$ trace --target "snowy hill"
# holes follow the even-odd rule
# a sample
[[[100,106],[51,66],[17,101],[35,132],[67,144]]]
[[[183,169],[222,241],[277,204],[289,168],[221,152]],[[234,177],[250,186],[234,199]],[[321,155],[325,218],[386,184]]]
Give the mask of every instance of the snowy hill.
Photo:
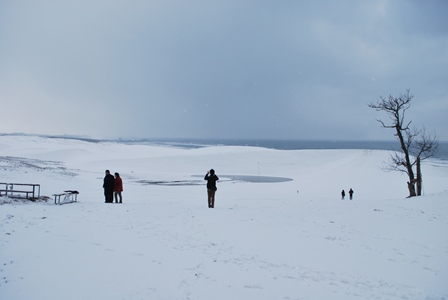
[[[377,150],[315,150],[283,151],[252,147],[213,147],[189,149],[162,146],[130,145],[23,136],[0,136],[0,182],[41,183],[41,195],[51,198],[46,202],[22,202],[3,197],[0,211],[0,299],[377,299],[448,299],[448,191],[448,167],[427,163],[423,164],[424,196],[407,199],[406,176],[399,173],[385,173],[380,168],[390,153]],[[123,204],[105,204],[102,183],[105,169],[120,173],[124,183]],[[213,167],[219,177],[215,208],[208,209],[203,175]],[[79,190],[78,202],[61,206],[53,204],[52,195],[68,189]],[[341,200],[340,191],[354,189],[354,200]],[[278,177],[289,180],[269,180]]]

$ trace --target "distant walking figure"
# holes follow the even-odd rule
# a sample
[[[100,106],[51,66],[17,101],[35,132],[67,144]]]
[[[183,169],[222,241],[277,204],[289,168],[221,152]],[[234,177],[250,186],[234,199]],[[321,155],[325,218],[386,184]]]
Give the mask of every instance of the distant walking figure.
[[[104,178],[103,189],[104,187],[105,202],[108,203],[113,203],[114,182],[115,180],[113,175],[111,175],[109,170],[106,170],[105,173],[106,174]]]
[[[349,192],[350,200],[354,199],[353,198],[354,191],[350,188]]]
[[[212,169],[208,171],[204,178],[204,180],[207,180],[207,187],[208,203],[208,207],[210,208],[214,208],[215,197],[215,193],[217,189],[216,185],[216,181],[220,180],[219,179],[217,175],[216,177],[215,171]]]
[[[344,200],[345,196],[345,192],[343,189],[341,193],[342,200]]]
[[[119,174],[120,173],[115,172],[114,190],[115,202],[116,203],[123,203],[122,202],[122,195],[123,187],[122,180]],[[119,202],[118,202],[118,198],[119,198]]]

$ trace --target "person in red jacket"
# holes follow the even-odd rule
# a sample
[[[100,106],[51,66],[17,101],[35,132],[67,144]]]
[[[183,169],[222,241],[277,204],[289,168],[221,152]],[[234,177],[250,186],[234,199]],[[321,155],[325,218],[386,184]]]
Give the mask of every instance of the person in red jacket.
[[[115,172],[114,190],[115,199],[115,203],[121,203],[122,203],[122,195],[123,187],[122,180],[119,174],[120,173]],[[118,202],[118,198],[119,198],[119,202]]]

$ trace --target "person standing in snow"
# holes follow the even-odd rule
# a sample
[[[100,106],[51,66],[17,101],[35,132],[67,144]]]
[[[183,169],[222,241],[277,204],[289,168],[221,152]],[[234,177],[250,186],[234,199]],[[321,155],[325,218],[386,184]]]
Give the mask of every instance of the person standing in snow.
[[[353,199],[353,195],[354,191],[353,192],[352,188],[350,188],[349,192],[350,198],[351,201]]]
[[[103,189],[104,187],[105,202],[108,203],[113,203],[114,182],[115,180],[113,175],[111,175],[109,170],[106,170],[105,173],[106,174],[104,178]]]
[[[121,203],[122,203],[122,195],[123,187],[122,180],[118,172],[115,172],[114,189],[115,203]],[[119,202],[118,202],[118,198],[119,198]]]
[[[216,181],[220,180],[219,179],[214,170],[212,169],[208,171],[203,180],[207,180],[207,187],[208,203],[208,207],[210,208],[214,208],[215,197],[215,193],[217,189],[216,185]]]
[[[342,200],[344,200],[345,196],[345,192],[343,189],[341,193]]]

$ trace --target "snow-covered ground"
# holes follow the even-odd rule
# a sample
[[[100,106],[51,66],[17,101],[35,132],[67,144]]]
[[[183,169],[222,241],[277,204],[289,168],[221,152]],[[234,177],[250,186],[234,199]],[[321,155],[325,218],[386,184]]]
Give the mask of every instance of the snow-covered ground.
[[[355,150],[313,150],[285,151],[248,147],[209,147],[196,149],[108,143],[91,143],[83,141],[20,136],[0,136],[0,182],[41,183],[41,195],[50,197],[48,202],[21,202],[2,197],[0,208],[0,299],[110,299],[435,299],[448,299],[448,166],[427,163],[423,164],[424,196],[407,199],[406,177],[399,172],[386,173],[380,168],[390,155],[385,151]],[[123,204],[104,204],[102,184],[105,169],[120,173],[124,183]],[[207,207],[204,174],[213,167],[220,178],[214,210]],[[54,205],[52,195],[68,189],[80,191],[77,204]],[[353,200],[339,198],[341,189],[356,191]],[[292,179],[270,182],[273,176]],[[249,182],[252,178],[262,182]]]

